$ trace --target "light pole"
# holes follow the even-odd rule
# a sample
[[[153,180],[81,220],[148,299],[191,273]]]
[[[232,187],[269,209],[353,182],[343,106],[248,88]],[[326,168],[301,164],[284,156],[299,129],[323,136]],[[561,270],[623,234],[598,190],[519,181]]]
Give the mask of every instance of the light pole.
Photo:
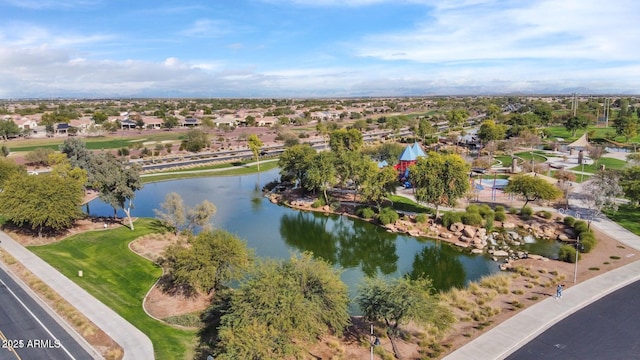
[[[374,329],[373,324],[371,324],[370,337],[370,360],[373,360],[374,350],[374,346],[376,346],[380,345],[380,341],[378,337],[376,336],[374,341]]]
[[[577,278],[578,262],[580,246],[579,243],[579,236],[577,237],[576,248],[575,262],[574,277],[574,284],[578,283],[577,282]]]

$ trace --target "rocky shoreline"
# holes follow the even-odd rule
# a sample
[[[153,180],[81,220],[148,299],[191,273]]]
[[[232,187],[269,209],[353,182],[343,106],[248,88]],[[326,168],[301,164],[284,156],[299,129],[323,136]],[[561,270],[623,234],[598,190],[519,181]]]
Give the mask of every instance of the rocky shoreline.
[[[286,193],[266,193],[271,203],[284,205],[297,210],[310,211],[347,216],[360,219],[383,227],[389,232],[406,234],[413,237],[421,237],[444,241],[463,249],[468,249],[471,254],[489,254],[493,261],[500,262],[500,270],[511,270],[514,261],[521,259],[533,259],[543,261],[550,261],[546,257],[519,250],[519,247],[525,243],[540,239],[572,243],[573,230],[557,220],[545,219],[534,215],[528,220],[522,220],[517,216],[511,215],[503,222],[496,221],[493,231],[489,231],[485,228],[457,223],[451,224],[448,229],[430,219],[423,223],[416,222],[416,214],[401,214],[401,218],[393,224],[381,225],[372,220],[359,217],[352,212],[353,208],[347,209],[344,205],[335,210],[327,205],[314,208],[312,205],[316,198],[302,198]]]

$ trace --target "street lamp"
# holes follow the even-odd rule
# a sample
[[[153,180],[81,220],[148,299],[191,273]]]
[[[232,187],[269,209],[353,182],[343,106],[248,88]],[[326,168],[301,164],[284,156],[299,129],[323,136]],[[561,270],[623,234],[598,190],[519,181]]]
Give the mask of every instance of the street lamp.
[[[579,255],[580,251],[583,247],[580,244],[579,240],[580,240],[579,236],[577,237],[576,246],[575,264],[574,275],[574,284],[578,283],[577,282],[577,278],[578,262]]]
[[[373,324],[371,324],[370,337],[370,360],[373,360],[374,348],[376,346],[380,345],[380,341],[378,337],[376,335],[374,341],[374,329]]]

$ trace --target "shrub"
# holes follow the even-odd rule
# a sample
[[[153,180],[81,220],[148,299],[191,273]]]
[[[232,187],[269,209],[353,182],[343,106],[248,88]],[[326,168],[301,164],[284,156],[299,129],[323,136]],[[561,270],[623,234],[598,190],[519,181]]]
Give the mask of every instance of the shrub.
[[[375,212],[372,208],[368,207],[364,207],[366,208],[361,208],[357,210],[357,214],[361,217],[366,219],[370,219],[374,217],[375,216]]]
[[[415,219],[417,223],[426,223],[428,218],[429,217],[425,214],[418,214]]]
[[[493,229],[494,225],[494,217],[492,214],[491,216],[487,216],[485,219],[485,227],[487,231],[491,231]]]
[[[474,212],[470,213],[467,212],[462,214],[461,219],[463,224],[475,226],[481,226],[483,222],[482,216],[478,213]]]
[[[583,240],[581,236],[580,242],[581,248],[581,252],[586,253],[588,253],[595,248],[597,242],[595,238],[591,235],[592,236],[588,236]]]
[[[458,212],[445,212],[442,217],[442,222],[444,227],[448,229],[449,228],[451,224],[463,221],[461,219],[461,217],[462,213]]]
[[[117,150],[117,154],[120,156],[126,156],[130,155],[130,152],[128,148],[124,147]]]
[[[494,214],[494,219],[498,221],[505,221],[506,217],[506,213],[505,215],[504,211],[496,211]]]
[[[317,199],[311,204],[312,209],[313,208],[317,208],[322,207],[326,205],[324,198],[321,197]]]
[[[480,209],[478,205],[472,204],[470,205],[468,205],[465,210],[468,213],[479,213],[480,211]]]
[[[544,210],[539,212],[538,211],[538,216],[539,216],[545,219],[551,219],[552,215],[553,216],[551,212]]]
[[[500,205],[499,205],[494,208],[495,213],[496,212],[505,212],[505,210],[504,206]]]
[[[574,223],[574,230],[578,233],[588,232],[589,231],[588,226],[586,222],[581,220],[579,220]]]
[[[378,220],[384,225],[395,223],[399,218],[399,216],[397,212],[393,209],[388,207],[382,209],[378,215]]]
[[[576,219],[570,216],[566,216],[563,221],[566,226],[568,226],[573,227],[575,223]]]
[[[524,206],[526,207],[522,208],[520,214],[523,219],[528,219],[532,216],[533,212],[533,209],[529,206]]]
[[[514,207],[510,207],[508,211],[510,214],[514,215],[518,213],[518,209]]]
[[[558,256],[559,260],[571,263],[575,263],[576,259],[576,249],[571,245],[562,245],[559,250],[559,252]]]
[[[485,204],[481,206],[480,205],[479,211],[480,215],[484,218],[486,218],[487,215],[492,214],[493,214],[493,210],[487,205]]]

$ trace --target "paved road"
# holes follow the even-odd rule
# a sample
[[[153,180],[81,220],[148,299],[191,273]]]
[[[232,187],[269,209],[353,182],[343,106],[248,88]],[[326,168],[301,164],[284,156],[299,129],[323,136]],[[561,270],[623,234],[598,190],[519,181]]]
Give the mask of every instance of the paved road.
[[[6,273],[0,268],[0,359],[36,360],[43,359],[92,359],[93,357],[58,323],[28,294]]]
[[[68,278],[63,275],[50,265],[19,244],[4,233],[0,231],[0,246],[50,287],[114,340],[124,349],[124,360],[154,359],[153,345],[147,336],[124,319],[111,309],[99,301]]]
[[[580,310],[547,330],[507,358],[511,360],[568,359],[592,360],[609,359],[640,359],[640,313],[637,309],[640,305],[640,280],[615,292]]]

